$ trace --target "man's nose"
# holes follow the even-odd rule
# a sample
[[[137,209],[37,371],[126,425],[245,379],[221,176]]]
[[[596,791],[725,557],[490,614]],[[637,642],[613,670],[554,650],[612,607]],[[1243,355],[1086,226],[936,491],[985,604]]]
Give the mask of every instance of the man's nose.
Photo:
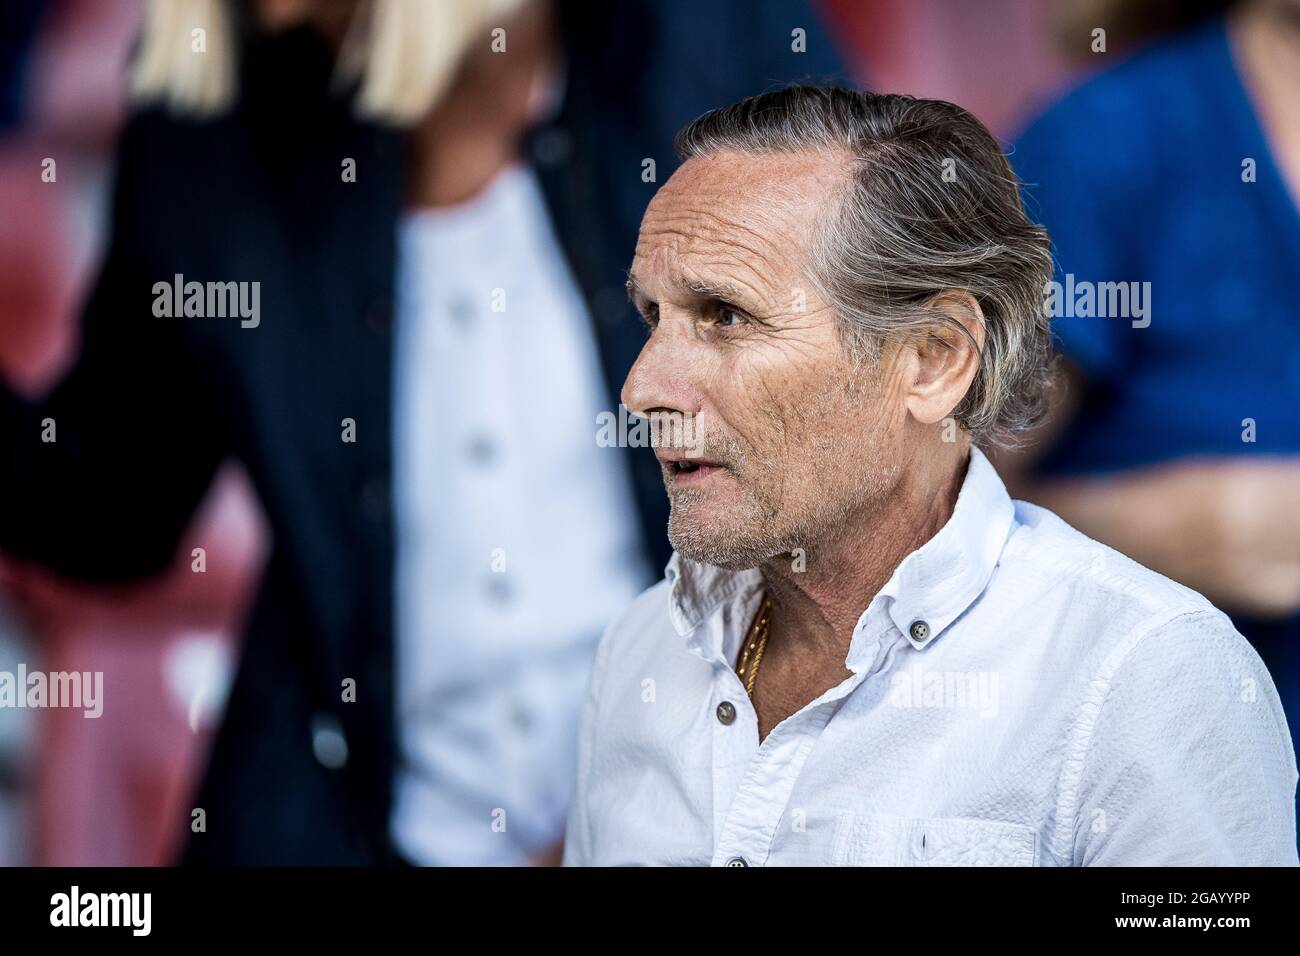
[[[686,414],[695,414],[698,402],[690,373],[689,338],[669,322],[661,321],[647,340],[628,375],[621,392],[621,401],[633,414],[646,415],[658,411],[671,411]]]

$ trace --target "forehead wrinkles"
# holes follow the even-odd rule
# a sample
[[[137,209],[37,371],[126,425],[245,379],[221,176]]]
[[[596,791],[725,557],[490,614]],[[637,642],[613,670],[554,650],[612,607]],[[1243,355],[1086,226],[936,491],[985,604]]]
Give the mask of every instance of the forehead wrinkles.
[[[636,271],[644,283],[653,274],[660,281],[720,278],[715,273],[723,273],[728,281],[762,299],[766,298],[764,291],[781,265],[790,255],[788,248],[783,253],[781,243],[743,223],[700,209],[674,211],[673,215],[647,217],[637,244]]]
[[[724,268],[735,280],[757,291],[767,288],[776,277],[802,270],[815,216],[827,194],[824,166],[820,176],[809,176],[806,162],[793,169],[789,160],[762,162],[749,158],[734,159],[724,164],[720,160],[696,159],[687,162],[652,201],[643,222],[636,250],[638,276],[649,267],[670,272],[683,268]]]

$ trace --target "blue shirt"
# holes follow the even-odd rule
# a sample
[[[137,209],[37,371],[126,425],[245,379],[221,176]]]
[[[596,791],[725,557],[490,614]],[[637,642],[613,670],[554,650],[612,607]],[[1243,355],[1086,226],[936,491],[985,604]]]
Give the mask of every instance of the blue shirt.
[[[1045,474],[1098,473],[1200,455],[1293,455],[1300,452],[1300,311],[1294,302],[1294,282],[1300,275],[1300,215],[1272,154],[1232,56],[1225,24],[1220,18],[1153,46],[1088,81],[1055,104],[1022,135],[1011,158],[1026,187],[1027,212],[1052,233],[1059,283],[1150,282],[1150,312],[1145,318],[1059,316],[1052,324],[1064,354],[1082,370],[1087,382],[1080,412],[1042,463]],[[1266,623],[1238,616],[1234,621],[1270,665],[1293,727],[1300,723],[1300,617]]]
[[[1050,230],[1058,261],[1057,282],[1150,282],[1151,308],[1148,319],[1059,316],[1052,323],[1065,354],[1082,370],[1088,382],[1083,409],[1042,465],[1048,473],[1085,473],[1134,467],[1192,455],[1288,455],[1300,452],[1300,313],[1294,301],[1294,282],[1300,275],[1300,215],[1278,169],[1232,59],[1222,19],[1149,49],[1077,88],[1032,125],[1016,145],[1011,159],[1027,185],[1027,211]],[[1254,442],[1243,441],[1247,418],[1254,422]],[[1243,181],[1247,159],[1254,161],[1254,182]]]

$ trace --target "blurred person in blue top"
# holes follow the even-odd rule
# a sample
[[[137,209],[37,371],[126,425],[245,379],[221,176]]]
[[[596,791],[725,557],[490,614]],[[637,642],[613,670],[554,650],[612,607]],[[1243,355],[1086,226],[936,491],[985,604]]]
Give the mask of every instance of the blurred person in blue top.
[[[1081,43],[1096,44],[1098,26],[1114,48],[1132,28],[1171,27],[1170,18],[1193,10],[1210,14],[1139,47],[1105,55],[1118,61],[1059,100],[1021,135],[1011,159],[1026,183],[1029,212],[1050,230],[1058,271],[1045,295],[1068,371],[1051,415],[1034,441],[999,461],[1017,495],[1045,505],[1082,530],[1209,596],[1230,614],[1267,663],[1281,694],[1293,735],[1300,720],[1300,309],[1293,298],[1300,254],[1300,0],[1248,0],[1214,4],[1086,4],[1074,9],[1072,32]]]

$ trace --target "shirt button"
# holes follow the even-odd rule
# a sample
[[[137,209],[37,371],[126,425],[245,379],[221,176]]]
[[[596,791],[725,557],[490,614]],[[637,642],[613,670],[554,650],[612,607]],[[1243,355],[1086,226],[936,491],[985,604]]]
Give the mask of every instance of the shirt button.
[[[729,725],[733,723],[736,715],[736,710],[734,705],[729,701],[723,701],[718,706],[716,710],[717,719],[724,725]]]
[[[503,605],[510,601],[513,595],[513,590],[509,582],[500,574],[492,574],[487,578],[485,586],[486,592],[493,604]]]
[[[456,298],[449,303],[448,310],[454,323],[461,329],[469,329],[473,323],[475,312],[474,305],[466,298]]]
[[[489,465],[496,459],[496,447],[491,438],[483,434],[479,434],[472,437],[466,447],[467,454],[474,463],[484,467]]]
[[[321,710],[311,717],[311,735],[313,755],[319,764],[328,769],[337,770],[346,766],[348,759],[348,746],[341,722],[336,715]]]
[[[531,712],[521,704],[516,704],[511,711],[511,720],[515,728],[523,732],[529,732],[533,727],[533,720]]]
[[[730,867],[746,867],[749,865],[743,857],[737,856],[731,858],[726,861],[725,866]]]
[[[920,642],[926,641],[930,635],[930,629],[928,623],[923,620],[916,620],[910,626],[909,633],[913,640]]]

